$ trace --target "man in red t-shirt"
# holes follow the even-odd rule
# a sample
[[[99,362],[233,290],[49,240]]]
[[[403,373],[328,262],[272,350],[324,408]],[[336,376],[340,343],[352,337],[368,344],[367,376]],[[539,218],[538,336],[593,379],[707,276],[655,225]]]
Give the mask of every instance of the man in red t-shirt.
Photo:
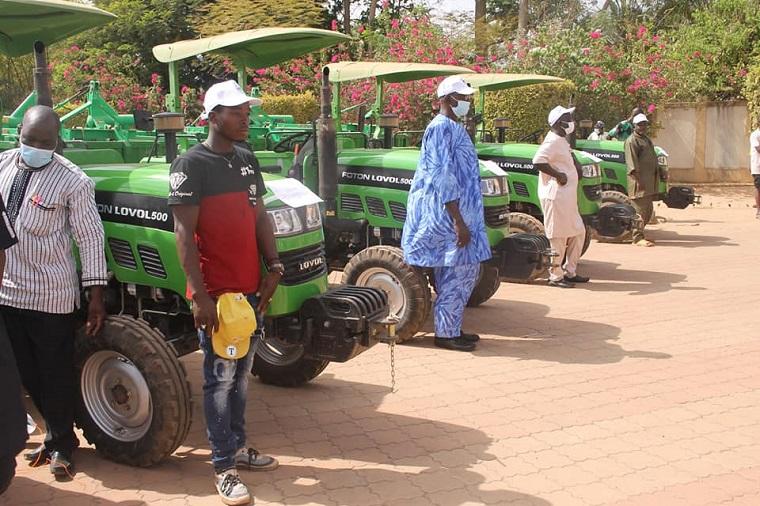
[[[270,470],[278,466],[276,459],[245,448],[246,441],[244,416],[248,381],[254,357],[253,347],[240,359],[225,359],[214,354],[211,337],[219,326],[215,299],[222,294],[239,292],[247,295],[261,326],[261,319],[283,273],[283,265],[278,258],[273,231],[262,200],[265,189],[257,161],[251,152],[235,144],[247,140],[250,105],[260,99],[248,97],[234,80],[213,85],[206,93],[203,106],[209,122],[209,138],[175,159],[171,166],[169,203],[173,211],[178,252],[187,280],[187,288],[204,358],[204,408],[215,473],[215,486],[225,504],[248,504],[251,495],[238,476],[237,469]],[[268,267],[268,273],[262,278],[259,266],[262,255]]]

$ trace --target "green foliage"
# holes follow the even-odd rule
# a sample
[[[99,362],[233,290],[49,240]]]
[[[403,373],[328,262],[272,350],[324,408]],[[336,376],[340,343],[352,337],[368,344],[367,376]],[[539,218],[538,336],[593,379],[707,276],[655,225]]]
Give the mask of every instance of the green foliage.
[[[747,99],[751,127],[760,126],[760,58],[756,58],[746,77],[743,88],[743,96]]]
[[[486,128],[493,130],[493,118],[507,118],[511,120],[513,129],[507,132],[508,140],[518,140],[522,137],[535,131],[540,130],[544,132],[548,130],[547,120],[548,112],[557,105],[567,105],[569,99],[576,91],[575,85],[563,81],[562,83],[538,85],[508,90],[486,93],[484,115],[486,122]],[[575,116],[579,118],[583,117],[581,111]]]
[[[319,103],[317,98],[312,92],[308,91],[304,93],[296,95],[262,95],[264,111],[268,114],[275,115],[292,115],[297,123],[308,123],[315,119],[319,114]]]
[[[32,90],[33,85],[32,70],[34,63],[33,58],[28,56],[16,58],[10,58],[0,54],[0,115],[12,112],[16,107]]]
[[[216,0],[204,3],[193,18],[192,24],[201,36],[215,35],[226,32],[273,26],[286,27],[323,27],[326,17],[326,12],[321,2],[314,0]]]
[[[740,97],[743,83],[751,62],[760,55],[760,11],[756,0],[716,0],[707,7],[693,14],[693,23],[680,28],[674,36],[674,43],[666,56],[669,60],[680,63],[671,74],[670,79],[679,82],[679,87],[674,98],[682,100],[693,100],[697,99],[718,100],[732,99]]]

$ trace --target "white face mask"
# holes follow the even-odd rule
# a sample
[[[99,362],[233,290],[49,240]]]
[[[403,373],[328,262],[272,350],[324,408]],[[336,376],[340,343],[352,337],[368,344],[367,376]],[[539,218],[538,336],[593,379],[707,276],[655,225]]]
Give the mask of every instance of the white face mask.
[[[26,165],[32,168],[39,168],[44,166],[51,162],[55,150],[46,150],[26,145],[20,142],[20,155]]]
[[[456,106],[452,107],[452,110],[456,116],[460,118],[464,116],[469,112],[470,106],[470,102],[463,100],[458,100]]]
[[[567,127],[564,128],[566,135],[569,135],[573,133],[575,129],[575,124],[572,120],[570,123],[569,121]]]

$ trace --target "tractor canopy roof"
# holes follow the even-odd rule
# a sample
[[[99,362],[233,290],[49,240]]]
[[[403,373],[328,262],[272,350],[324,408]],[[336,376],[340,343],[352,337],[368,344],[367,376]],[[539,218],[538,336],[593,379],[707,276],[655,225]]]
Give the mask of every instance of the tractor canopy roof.
[[[98,8],[85,4],[59,0],[0,0],[0,16],[2,23],[0,30],[0,52],[13,57],[33,52],[34,41],[40,41],[49,45],[89,29],[112,21],[116,16]]]
[[[397,83],[457,74],[467,74],[475,72],[464,67],[449,65],[422,63],[390,62],[343,62],[331,63],[326,66],[329,70],[329,82],[338,83],[363,79],[374,78],[391,83]]]
[[[482,73],[480,74],[465,74],[461,76],[471,87],[477,88],[483,91],[492,91],[531,85],[558,82],[564,81],[564,79],[556,77],[536,74],[520,74],[498,73]]]
[[[215,53],[230,57],[238,67],[264,68],[349,40],[349,36],[333,31],[311,28],[263,28],[233,32],[197,39],[186,40],[155,46],[152,51],[156,59],[163,63],[169,63],[208,53]]]

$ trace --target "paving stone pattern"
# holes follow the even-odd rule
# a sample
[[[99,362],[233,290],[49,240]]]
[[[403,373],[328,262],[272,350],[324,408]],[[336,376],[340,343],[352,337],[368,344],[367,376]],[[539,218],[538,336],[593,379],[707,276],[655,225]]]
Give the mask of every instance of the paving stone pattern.
[[[280,459],[281,467],[274,472],[243,474],[259,505],[523,505],[760,505],[760,225],[743,192],[739,195],[708,195],[703,206],[682,211],[657,207],[657,214],[666,221],[650,228],[656,248],[593,243],[579,270],[594,279],[588,286],[565,290],[538,285],[503,284],[492,301],[466,312],[466,329],[483,336],[476,352],[469,354],[433,348],[429,321],[426,336],[396,349],[398,392],[390,393],[388,347],[378,346],[347,364],[332,364],[313,384],[301,389],[277,389],[252,381],[247,416],[250,443]],[[187,441],[170,460],[153,469],[136,469],[104,461],[86,444],[76,455],[79,472],[74,482],[56,483],[45,468],[29,469],[20,458],[17,478],[0,505],[202,506],[220,504],[213,488],[201,404],[201,358],[197,353],[183,358],[190,374],[195,404],[194,423]],[[30,448],[42,440],[38,434],[30,442]]]

